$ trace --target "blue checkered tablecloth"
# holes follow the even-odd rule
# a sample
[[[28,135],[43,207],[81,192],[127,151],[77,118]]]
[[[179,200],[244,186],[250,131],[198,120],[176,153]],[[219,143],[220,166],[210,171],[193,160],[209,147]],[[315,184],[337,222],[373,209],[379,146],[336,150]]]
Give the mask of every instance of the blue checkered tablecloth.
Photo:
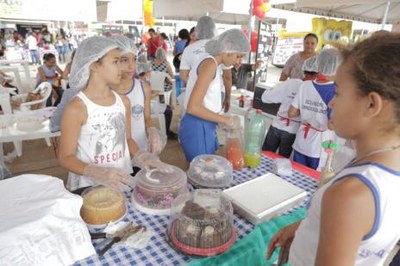
[[[181,265],[190,261],[191,257],[183,254],[177,251],[168,244],[166,233],[169,221],[169,216],[165,216],[150,215],[134,210],[131,204],[131,195],[128,195],[128,212],[123,221],[134,221],[134,223],[143,225],[153,230],[155,234],[151,239],[147,247],[143,249],[131,249],[126,248],[122,245],[115,245],[102,257],[95,255],[75,263],[75,265],[168,265]],[[234,179],[232,186],[237,185],[267,173],[271,171],[272,167],[272,159],[262,156],[261,166],[255,169],[244,169],[241,171],[234,171],[233,179]],[[304,207],[317,187],[317,181],[295,170],[294,169],[291,177],[282,177],[283,179],[307,191],[307,198],[300,207]],[[234,223],[238,233],[238,237],[241,238],[251,232],[254,227],[251,223],[235,214],[234,217]],[[98,252],[97,244],[103,240],[96,240],[93,243]]]

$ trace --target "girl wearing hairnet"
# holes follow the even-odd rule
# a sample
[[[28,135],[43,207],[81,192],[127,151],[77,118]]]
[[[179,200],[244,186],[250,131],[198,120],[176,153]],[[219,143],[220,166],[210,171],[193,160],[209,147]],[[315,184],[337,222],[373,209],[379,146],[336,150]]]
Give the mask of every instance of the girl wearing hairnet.
[[[152,124],[151,115],[151,108],[150,104],[151,96],[151,90],[148,84],[142,82],[138,79],[134,77],[136,70],[136,56],[137,50],[133,41],[124,36],[114,36],[112,38],[116,43],[121,51],[120,63],[121,75],[121,83],[113,88],[120,94],[126,95],[130,101],[131,107],[130,113],[131,115],[131,121],[132,137],[138,145],[141,150],[146,150],[156,154],[160,154],[166,143],[166,137]]]
[[[292,78],[283,82],[279,83],[270,90],[266,90],[262,95],[262,101],[265,103],[281,103],[277,114],[268,130],[262,149],[276,153],[279,148],[279,155],[289,158],[292,152],[292,146],[295,140],[296,134],[300,125],[299,117],[288,118],[288,111],[294,97],[297,93],[303,82],[301,79]],[[302,69],[305,76],[304,80],[314,79],[317,73],[317,57],[312,57],[304,61]]]
[[[328,123],[331,118],[331,110],[328,106],[329,101],[334,97],[335,91],[335,85],[333,81],[338,67],[341,61],[341,57],[339,51],[335,48],[329,48],[323,50],[317,58],[318,74],[315,80],[303,82],[290,107],[288,114],[289,118],[300,116],[301,125],[297,132],[295,141],[293,145],[295,161],[314,169],[318,169],[325,164],[322,147],[321,143],[334,138],[334,133],[328,127]]]
[[[216,133],[216,125],[219,123],[231,126],[239,124],[237,118],[219,114],[222,110],[222,105],[221,92],[223,88],[222,74],[219,65],[231,66],[237,62],[241,61],[243,57],[250,49],[249,43],[245,35],[239,29],[233,29],[225,32],[206,43],[205,49],[208,54],[204,55],[197,69],[191,69],[199,74],[192,91],[187,91],[187,110],[181,121],[179,133],[180,141],[186,157],[189,162],[198,155],[203,154],[215,154],[218,147],[218,143]]]
[[[142,168],[154,167],[167,169],[166,165],[160,162],[156,156],[140,150],[131,136],[131,116],[125,114],[130,113],[130,104],[128,98],[113,91],[111,87],[119,85],[121,79],[120,60],[120,52],[115,42],[108,38],[102,37],[92,37],[83,41],[79,47],[72,65],[70,77],[70,86],[80,91],[69,103],[64,112],[61,123],[61,130],[59,160],[61,165],[70,171],[67,186],[71,191],[83,187],[101,184],[121,191],[129,190],[133,178],[129,175],[132,171],[132,164]]]

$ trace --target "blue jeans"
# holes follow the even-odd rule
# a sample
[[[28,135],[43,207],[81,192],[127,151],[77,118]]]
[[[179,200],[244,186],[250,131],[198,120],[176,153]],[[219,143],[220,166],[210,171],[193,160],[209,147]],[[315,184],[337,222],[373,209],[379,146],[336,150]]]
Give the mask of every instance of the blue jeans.
[[[62,90],[64,89],[60,88],[53,87],[53,90],[55,90],[57,94],[57,98],[53,106],[57,106],[60,102],[64,91]],[[46,107],[52,106],[52,92],[46,102]]]
[[[39,64],[40,66],[41,62],[40,57],[38,50],[29,50],[30,52],[32,63],[37,64]]]
[[[298,152],[295,149],[294,151],[294,158],[293,156],[294,161],[311,168],[313,169],[317,169],[318,167],[320,158],[310,157]]]
[[[266,135],[262,149],[265,151],[270,151],[276,153],[279,147],[279,155],[289,158],[291,154],[292,150],[292,146],[295,140],[296,134],[292,134],[286,131],[281,130],[271,126],[268,131],[267,135]]]

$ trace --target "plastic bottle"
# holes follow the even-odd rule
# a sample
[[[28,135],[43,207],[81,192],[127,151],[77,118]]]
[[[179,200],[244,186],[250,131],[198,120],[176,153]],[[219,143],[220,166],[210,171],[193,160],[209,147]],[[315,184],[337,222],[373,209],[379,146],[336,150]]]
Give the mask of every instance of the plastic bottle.
[[[244,108],[245,99],[243,95],[242,94],[239,98],[239,106],[240,108]]]
[[[226,156],[227,160],[231,162],[233,169],[237,170],[241,170],[244,166],[244,159],[242,143],[242,138],[243,140],[242,134],[242,130],[240,129],[228,129],[226,132]]]
[[[261,150],[265,132],[266,128],[265,122],[261,110],[257,110],[254,115],[250,116],[250,120],[246,128],[245,141],[245,157],[244,155],[245,166],[252,168],[255,168],[259,166],[261,161]]]

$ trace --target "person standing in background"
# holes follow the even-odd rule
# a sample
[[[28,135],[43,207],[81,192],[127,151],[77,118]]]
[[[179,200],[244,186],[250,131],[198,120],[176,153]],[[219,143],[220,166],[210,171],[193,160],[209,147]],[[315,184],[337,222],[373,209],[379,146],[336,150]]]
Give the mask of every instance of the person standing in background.
[[[151,28],[148,31],[149,36],[150,34],[150,38],[148,39],[146,44],[148,57],[149,60],[153,60],[155,58],[155,54],[157,50],[162,44],[160,39],[153,28]]]
[[[316,51],[315,50],[318,43],[318,36],[313,33],[309,33],[304,37],[303,44],[303,51],[295,54],[290,57],[285,64],[280,77],[279,81],[284,81],[289,78],[304,79],[302,68],[303,64],[305,60],[316,55]]]
[[[32,64],[39,65],[41,65],[40,55],[39,55],[37,39],[34,37],[35,33],[33,32],[28,32],[27,34],[28,36],[25,41],[28,46],[29,51],[31,56]]]

